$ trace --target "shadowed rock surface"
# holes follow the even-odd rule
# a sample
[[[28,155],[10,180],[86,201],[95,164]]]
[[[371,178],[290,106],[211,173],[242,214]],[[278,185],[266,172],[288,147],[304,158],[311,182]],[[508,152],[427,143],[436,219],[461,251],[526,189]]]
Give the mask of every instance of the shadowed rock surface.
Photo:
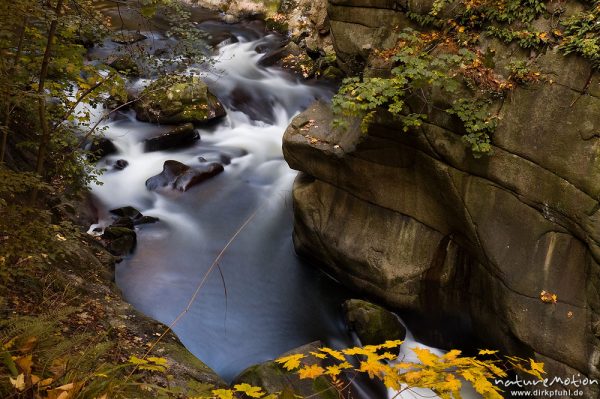
[[[344,132],[330,130],[333,117],[327,104],[316,103],[293,120],[284,137],[284,156],[292,168],[305,172],[297,178],[294,189],[295,226],[294,241],[298,253],[321,263],[325,269],[345,284],[375,297],[393,307],[431,318],[460,320],[487,345],[500,347],[509,353],[533,357],[545,363],[548,375],[600,377],[600,202],[600,76],[586,60],[550,49],[535,56],[535,64],[555,82],[518,87],[499,105],[499,124],[492,138],[493,153],[476,160],[461,138],[460,124],[432,109],[425,124],[404,134],[400,124],[380,114],[365,136],[355,126]],[[371,49],[394,44],[393,26],[409,26],[405,11],[427,13],[431,2],[412,1],[403,7],[387,1],[330,0],[328,10],[339,63],[347,71],[361,71],[366,64],[365,74],[378,73]],[[492,48],[497,69],[502,71],[509,61],[530,55],[509,49],[494,40],[482,40],[482,52]],[[544,303],[539,295],[543,290],[557,294],[557,304]],[[586,387],[588,397],[597,397],[597,386]],[[447,346],[451,343],[431,338],[433,344]],[[435,99],[437,105],[445,106],[449,99]],[[427,337],[428,331],[419,331],[420,336]]]
[[[150,190],[155,190],[166,187],[181,191],[186,191],[191,187],[200,183],[224,171],[223,165],[216,163],[210,163],[193,168],[174,160],[169,160],[164,162],[163,171],[159,174],[150,178],[146,182],[146,187]]]
[[[399,320],[397,316],[382,307],[366,301],[357,299],[352,299],[344,302],[343,307],[346,321],[350,329],[354,331],[363,345],[379,345],[389,340],[404,340],[406,336],[406,329]]]
[[[183,125],[178,126],[159,136],[151,138],[145,140],[145,149],[147,152],[167,150],[167,149],[184,147],[192,144],[200,138],[199,134],[195,131],[192,123],[187,123]]]

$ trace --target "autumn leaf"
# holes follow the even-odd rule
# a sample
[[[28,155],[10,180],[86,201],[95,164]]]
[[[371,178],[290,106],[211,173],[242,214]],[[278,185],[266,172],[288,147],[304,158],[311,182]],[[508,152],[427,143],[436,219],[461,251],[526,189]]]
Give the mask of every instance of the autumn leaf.
[[[438,360],[439,358],[433,353],[427,349],[419,348],[413,348],[413,353],[414,351],[418,358],[424,365],[430,366],[434,366]]]
[[[223,389],[216,389],[218,390],[213,390],[212,392],[215,397],[219,399],[232,399],[234,398],[233,393],[231,390]]]
[[[327,347],[323,347],[319,349],[319,350],[327,354],[336,359],[341,361],[345,361],[346,359],[342,353],[340,352]]]
[[[21,373],[15,379],[11,378],[9,378],[11,385],[17,389],[17,390],[22,391],[26,388],[25,381],[25,375]]]
[[[299,370],[299,378],[302,379],[314,379],[324,374],[325,370],[321,367],[319,365],[313,364],[314,365],[305,366]]]
[[[256,387],[252,386],[251,385],[246,383],[241,383],[243,384],[238,384],[234,386],[234,389],[238,392],[244,393],[246,395],[253,398],[260,398],[264,396],[265,392],[262,391],[260,387]]]
[[[391,349],[399,347],[403,342],[402,340],[388,340],[385,342],[377,346],[378,349]]]
[[[15,362],[18,366],[21,371],[27,375],[31,374],[31,370],[33,363],[31,354],[15,359]]]
[[[324,359],[328,356],[324,353],[312,352],[311,350],[310,354],[320,359]]]
[[[287,356],[274,360],[278,363],[282,365],[286,370],[291,371],[298,368],[300,365],[300,360],[306,357],[304,354],[294,354]]]
[[[552,304],[556,304],[557,302],[557,295],[547,291],[543,290],[540,294],[540,298],[542,302]]]

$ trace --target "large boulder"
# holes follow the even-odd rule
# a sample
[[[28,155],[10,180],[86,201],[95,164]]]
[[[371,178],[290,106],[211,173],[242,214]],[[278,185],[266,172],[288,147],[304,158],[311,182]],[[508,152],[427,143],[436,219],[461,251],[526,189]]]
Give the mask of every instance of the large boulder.
[[[168,75],[160,78],[146,87],[142,92],[139,99],[134,106],[138,120],[166,124],[175,124],[192,123],[197,124],[209,122],[222,117],[226,114],[224,107],[219,101],[208,89],[205,83],[198,76],[188,76]]]
[[[153,137],[145,140],[145,149],[147,152],[167,150],[167,149],[176,148],[187,146],[192,144],[201,138],[197,132],[196,132],[192,123],[187,123],[176,127],[156,137]]]
[[[582,96],[576,81],[571,88],[565,84],[516,89],[501,111],[499,126],[493,137],[493,154],[476,160],[453,127],[436,121],[407,134],[392,120],[381,118],[375,121],[366,135],[353,127],[344,132],[330,129],[332,116],[328,103],[316,103],[293,120],[284,136],[284,156],[292,168],[305,172],[296,179],[293,194],[295,220],[294,243],[298,253],[315,261],[343,283],[389,306],[428,319],[423,330],[416,323],[412,329],[429,343],[444,347],[457,344],[436,331],[448,331],[449,321],[482,339],[484,345],[499,347],[512,354],[530,356],[545,363],[550,375],[566,377],[579,374],[594,378],[600,378],[600,215],[600,164],[598,160],[599,138],[584,132],[600,130],[600,106],[600,97]],[[564,79],[580,61],[575,58],[557,79]],[[541,295],[544,290],[557,295],[556,304]],[[595,386],[585,388],[588,397],[596,397]]]
[[[356,334],[363,345],[378,345],[390,340],[404,340],[406,335],[406,330],[396,315],[382,307],[366,301],[357,299],[351,299],[344,302],[343,306],[345,318],[348,325]]]
[[[224,171],[223,165],[216,163],[207,163],[193,168],[177,161],[169,160],[163,164],[163,171],[159,174],[148,179],[145,184],[149,190],[155,190],[163,188],[169,188],[181,191],[186,191],[191,187],[200,183]]]

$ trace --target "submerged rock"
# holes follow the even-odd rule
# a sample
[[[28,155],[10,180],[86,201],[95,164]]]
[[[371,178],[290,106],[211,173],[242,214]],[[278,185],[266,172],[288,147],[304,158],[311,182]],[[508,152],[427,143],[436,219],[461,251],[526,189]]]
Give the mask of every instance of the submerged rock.
[[[222,104],[208,89],[205,83],[198,76],[180,76],[170,75],[158,79],[143,90],[138,101],[134,104],[137,120],[168,124],[199,123],[206,123],[225,116],[226,112]]]
[[[129,164],[128,160],[120,159],[115,162],[114,169],[118,170],[122,170],[126,168]]]
[[[337,390],[326,377],[322,376],[315,379],[300,379],[297,373],[288,371],[284,369],[274,361],[269,361],[249,367],[241,373],[234,379],[233,384],[247,383],[253,386],[261,387],[269,394],[282,393],[282,397],[309,397],[317,399],[335,399],[339,398]],[[317,351],[321,343],[317,341],[292,350],[282,355],[282,357],[291,354],[303,354],[308,357],[303,360],[308,360],[310,364],[321,364],[322,360],[314,357],[309,353]]]
[[[178,126],[159,136],[151,138],[145,140],[145,150],[148,152],[164,150],[186,146],[191,144],[200,139],[199,134],[195,131],[192,123],[186,123],[186,124]]]
[[[344,314],[348,327],[356,332],[363,345],[378,345],[383,343],[388,340],[404,340],[406,335],[406,329],[399,320],[397,316],[382,307],[366,301],[357,299],[350,299],[343,303]]]
[[[216,163],[210,163],[193,168],[177,161],[169,160],[164,162],[163,170],[161,173],[148,179],[145,184],[149,190],[156,190],[165,187],[172,188],[181,191],[186,191],[191,187],[200,183],[224,171],[223,165]]]

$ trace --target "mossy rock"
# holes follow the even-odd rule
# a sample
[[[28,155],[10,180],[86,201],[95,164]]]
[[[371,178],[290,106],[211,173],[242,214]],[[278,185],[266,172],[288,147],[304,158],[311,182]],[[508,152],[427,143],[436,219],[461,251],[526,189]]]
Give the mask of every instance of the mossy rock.
[[[349,327],[356,332],[363,345],[378,345],[383,343],[388,340],[404,340],[406,333],[406,329],[399,320],[397,316],[382,307],[366,301],[356,299],[346,300],[343,306],[346,320]]]
[[[134,77],[139,76],[140,72],[136,61],[129,55],[121,55],[114,60],[108,65],[120,73],[127,76],[132,76]]]
[[[135,231],[127,227],[113,226],[108,226],[105,230],[102,236],[103,239],[107,241],[107,248],[113,255],[120,256],[124,256],[134,251],[137,241],[137,237]]]
[[[136,116],[138,120],[166,124],[177,124],[192,123],[197,124],[206,123],[225,116],[226,112],[222,104],[208,89],[205,83],[198,76],[187,76],[169,75],[160,78],[143,90],[139,99],[135,104]]]
[[[300,379],[297,372],[291,372],[284,369],[274,361],[269,361],[253,366],[246,369],[235,378],[232,385],[246,383],[255,386],[260,387],[269,394],[280,392],[281,398],[308,397],[319,399],[335,399],[339,398],[337,389],[330,383],[329,379],[323,376],[313,379]],[[292,354],[304,354],[308,356],[303,361],[308,360],[308,363],[319,363],[322,361],[309,354],[315,352],[321,346],[320,342],[314,342],[290,351],[281,356]]]

